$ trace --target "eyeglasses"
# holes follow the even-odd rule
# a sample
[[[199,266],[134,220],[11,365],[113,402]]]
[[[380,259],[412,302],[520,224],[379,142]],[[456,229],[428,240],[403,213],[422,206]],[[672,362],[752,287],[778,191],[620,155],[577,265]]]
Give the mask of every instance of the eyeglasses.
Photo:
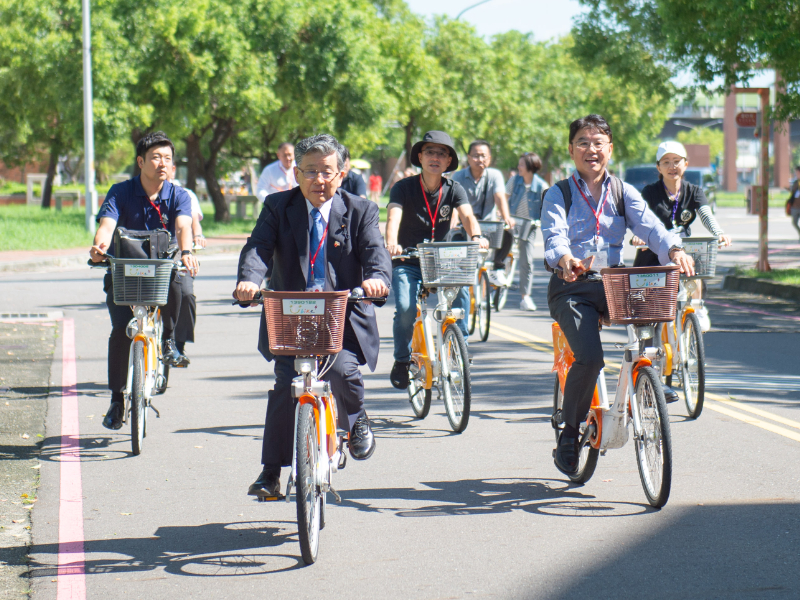
[[[423,151],[423,155],[433,158],[449,158],[449,152],[440,150],[431,149],[427,149]]]
[[[307,171],[300,171],[305,179],[311,180],[313,181],[320,177],[325,181],[331,181],[335,176],[339,174],[338,172],[322,172],[314,170],[309,170]]]
[[[681,158],[673,161],[666,161],[662,160],[659,165],[665,168],[679,168],[683,163],[685,159]]]
[[[592,148],[599,152],[603,150],[607,146],[611,143],[609,142],[597,142],[581,141],[575,144],[576,148],[582,151],[586,151]]]

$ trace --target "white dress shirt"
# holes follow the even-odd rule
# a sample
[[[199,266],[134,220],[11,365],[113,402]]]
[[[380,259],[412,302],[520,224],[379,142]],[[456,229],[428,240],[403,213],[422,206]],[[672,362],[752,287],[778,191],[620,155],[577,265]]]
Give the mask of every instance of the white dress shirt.
[[[287,191],[297,186],[293,168],[295,164],[294,160],[290,169],[285,170],[280,160],[278,160],[266,166],[262,172],[257,183],[256,190],[256,196],[263,202],[266,197],[271,194],[282,191]]]

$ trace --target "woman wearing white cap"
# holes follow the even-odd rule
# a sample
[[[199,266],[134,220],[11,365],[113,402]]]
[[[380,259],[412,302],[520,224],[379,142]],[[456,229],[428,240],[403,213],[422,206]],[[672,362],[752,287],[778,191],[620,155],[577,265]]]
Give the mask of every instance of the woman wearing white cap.
[[[683,228],[683,237],[690,236],[690,226],[698,215],[705,227],[726,246],[731,244],[731,238],[725,234],[714,217],[702,188],[685,180],[683,176],[689,164],[685,147],[677,141],[668,141],[660,144],[657,150],[657,168],[659,172],[659,181],[645,186],[642,192],[642,196],[653,211],[668,229]],[[703,332],[708,331],[711,324],[698,288],[697,297],[693,302]],[[638,250],[633,266],[654,266],[659,264],[657,255],[645,248]],[[634,245],[644,246],[644,242],[635,237],[630,241]]]

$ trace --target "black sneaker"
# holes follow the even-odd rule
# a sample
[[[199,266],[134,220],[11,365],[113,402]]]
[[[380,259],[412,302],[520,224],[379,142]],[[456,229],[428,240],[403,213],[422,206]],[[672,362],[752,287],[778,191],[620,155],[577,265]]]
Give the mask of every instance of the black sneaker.
[[[165,363],[178,368],[187,367],[190,363],[189,359],[178,350],[174,339],[168,339],[163,342],[163,354]]]
[[[357,460],[367,460],[373,453],[376,445],[374,437],[367,414],[364,412],[355,422],[349,436],[348,444],[350,453],[353,458]]]
[[[409,384],[408,374],[410,362],[395,361],[390,374],[390,381],[395,389],[407,389]]]
[[[113,430],[118,430],[122,427],[124,411],[124,402],[120,402],[112,401],[102,422],[102,424],[105,428]]]
[[[679,399],[677,392],[670,387],[665,385],[662,385],[664,397],[667,404],[677,402]]]

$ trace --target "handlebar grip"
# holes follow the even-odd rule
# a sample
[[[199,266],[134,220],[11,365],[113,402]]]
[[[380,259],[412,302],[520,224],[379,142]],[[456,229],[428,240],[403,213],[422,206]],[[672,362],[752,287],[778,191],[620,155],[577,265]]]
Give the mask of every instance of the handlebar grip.
[[[239,299],[234,298],[232,305],[238,305],[243,308],[246,308],[254,304],[260,303],[263,299],[261,292],[257,292],[252,300],[243,302],[238,300]]]
[[[89,266],[93,268],[110,268],[111,266],[110,262],[107,259],[99,262],[95,262],[88,258],[87,262],[88,266]]]

